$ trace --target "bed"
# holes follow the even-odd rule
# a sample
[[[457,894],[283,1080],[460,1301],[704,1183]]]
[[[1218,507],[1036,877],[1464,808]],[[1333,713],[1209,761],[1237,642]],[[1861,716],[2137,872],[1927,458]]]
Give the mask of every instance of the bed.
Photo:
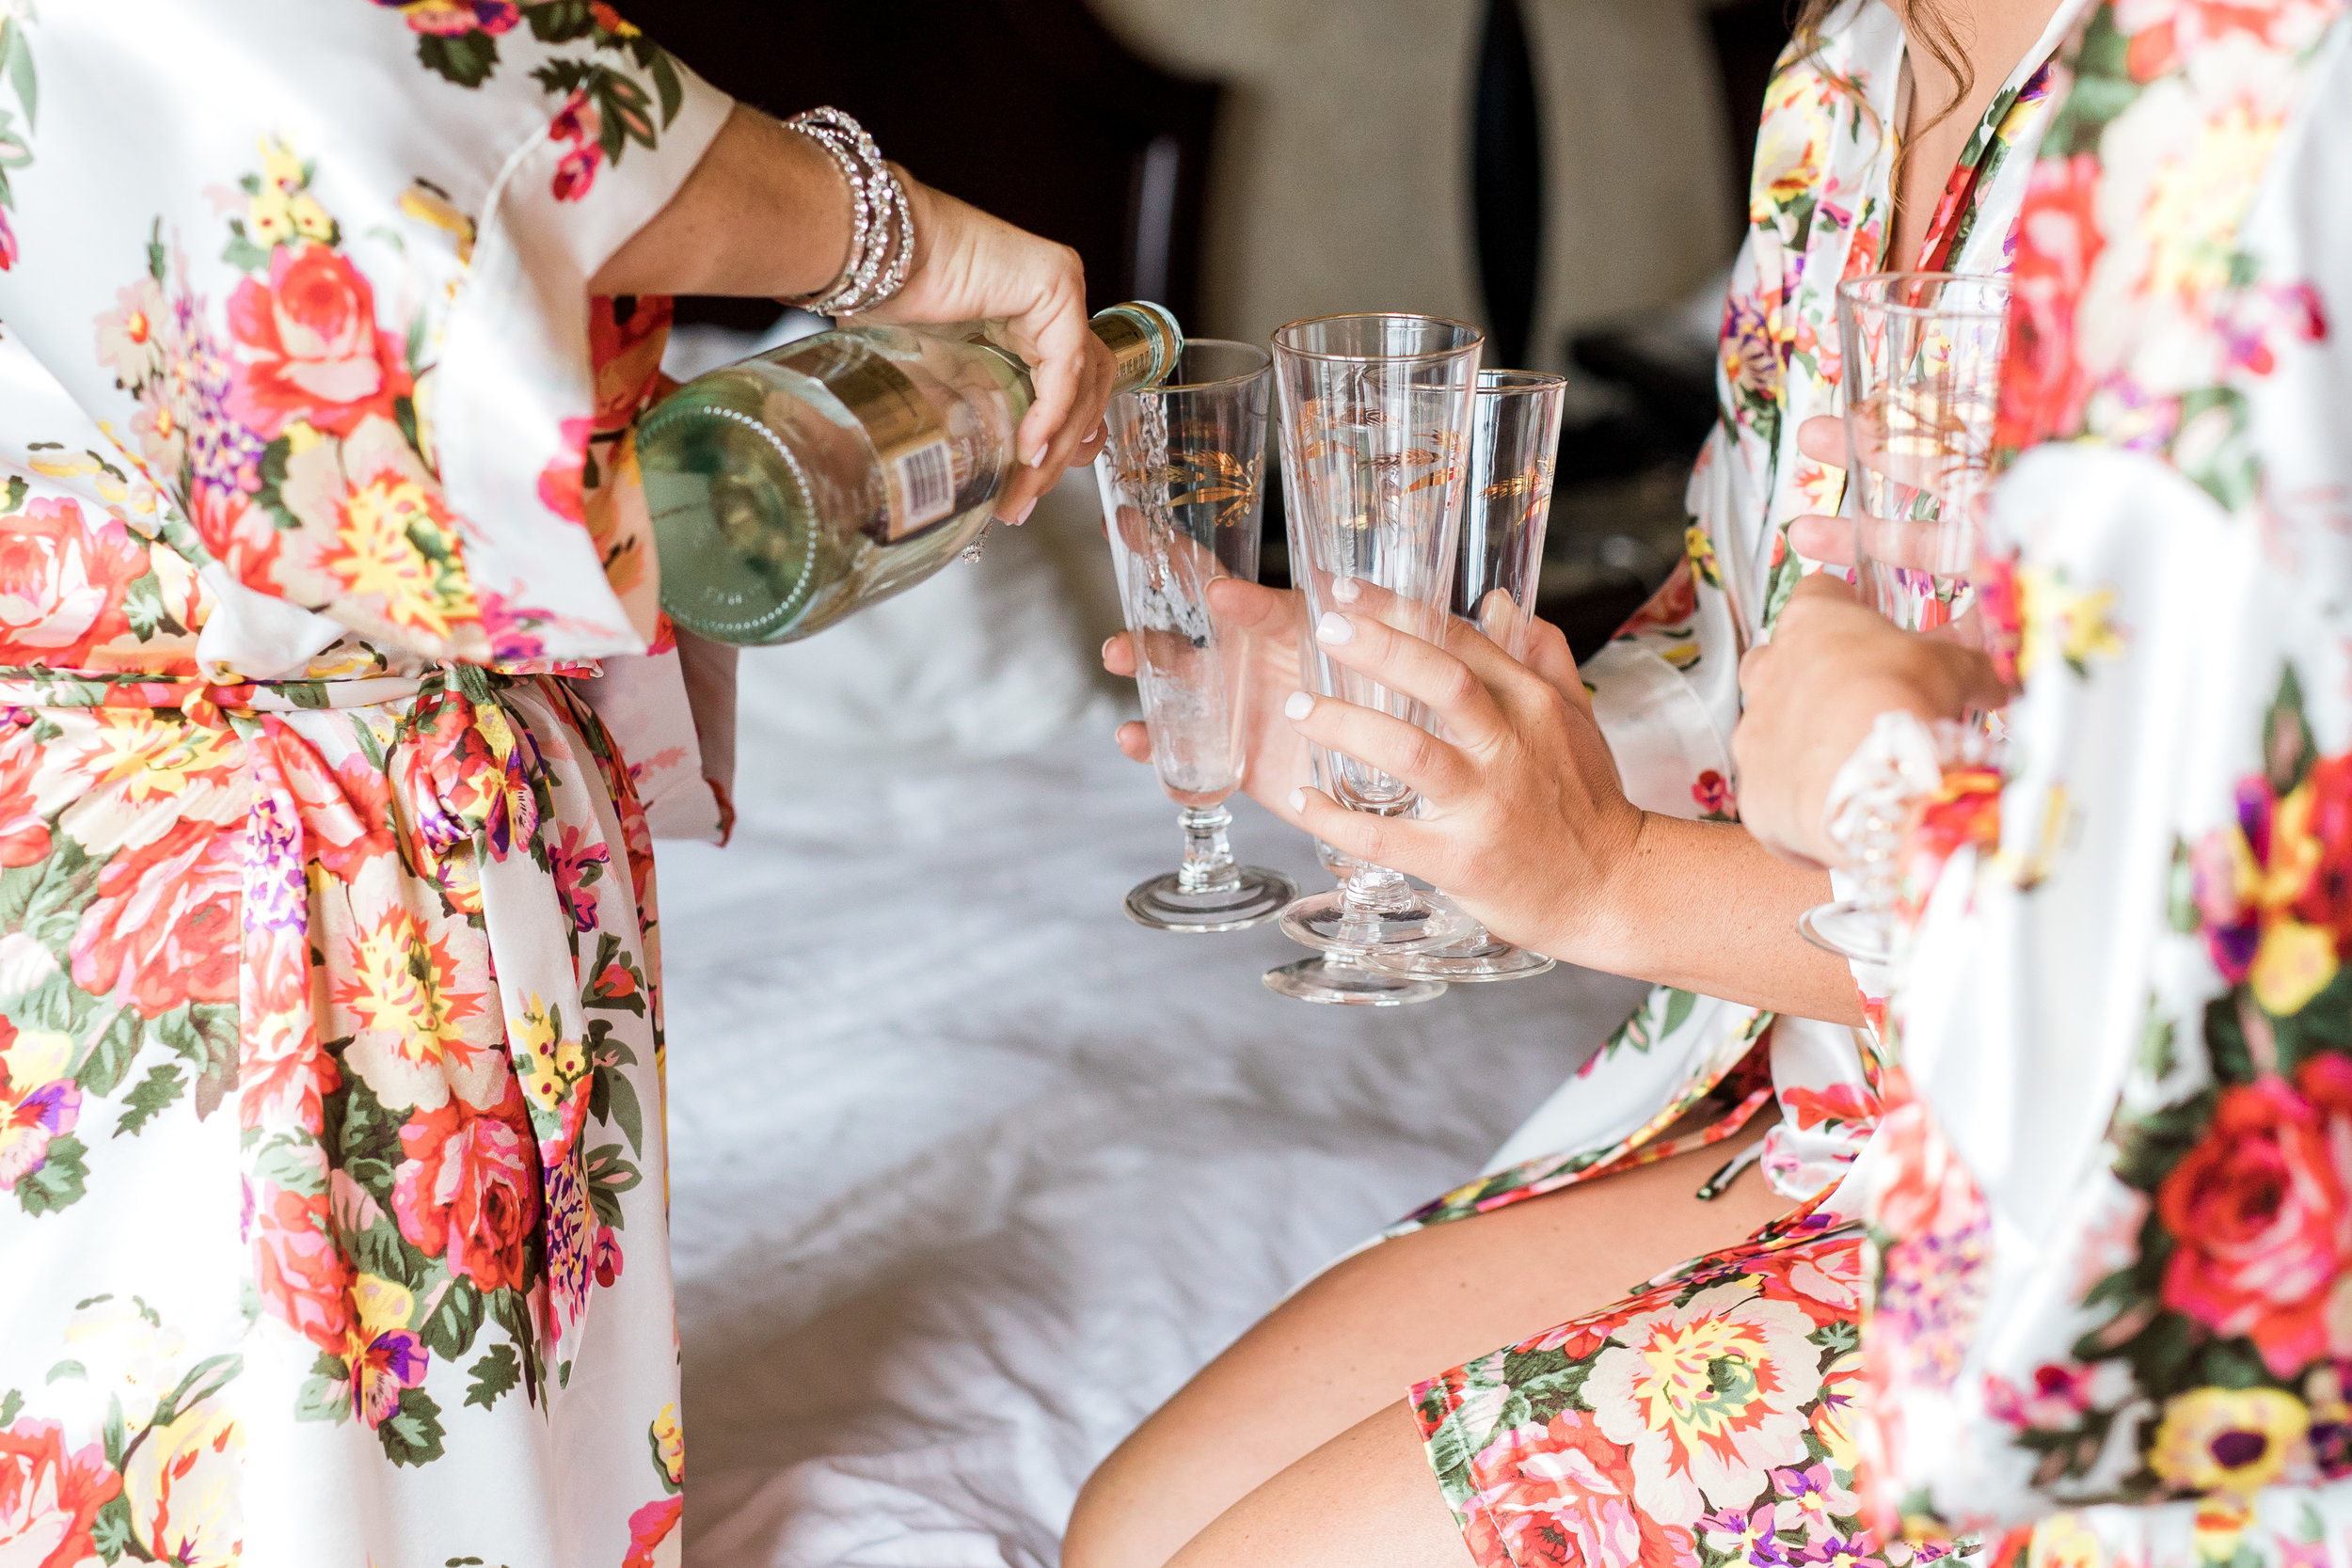
[[[1081,475],[976,569],[959,568],[819,640],[747,657],[734,844],[661,846],[675,1259],[691,1460],[686,1558],[696,1568],[1032,1568],[1051,1564],[1073,1493],[1094,1463],[1163,1397],[1300,1279],[1404,1210],[1471,1173],[1631,1006],[1636,987],[1573,970],[1379,1012],[1313,1007],[1265,992],[1258,974],[1300,951],[1271,929],[1195,938],[1146,931],[1120,915],[1122,892],[1175,855],[1174,806],[1108,743],[1118,704],[1083,668],[1104,608],[1090,489]],[[1313,879],[1311,845],[1244,801],[1235,835],[1243,856]]]

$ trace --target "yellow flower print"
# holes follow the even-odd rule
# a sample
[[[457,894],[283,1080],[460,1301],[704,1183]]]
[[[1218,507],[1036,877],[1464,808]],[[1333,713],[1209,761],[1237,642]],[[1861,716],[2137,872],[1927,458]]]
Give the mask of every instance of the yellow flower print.
[[[414,1310],[414,1295],[396,1282],[365,1273],[358,1275],[352,1290],[352,1296],[359,1316],[361,1342],[365,1343],[387,1332],[407,1328]]]
[[[304,164],[286,142],[265,137],[258,143],[263,166],[249,198],[246,220],[248,238],[265,250],[297,238],[330,244],[335,236],[335,223],[308,189],[308,172]]]
[[[412,477],[387,471],[350,491],[341,502],[337,541],[342,549],[323,562],[326,569],[342,582],[354,597],[380,600],[381,611],[390,623],[446,640],[455,623],[476,621],[473,597],[451,519],[428,486]]]
[[[429,1064],[450,1059],[463,1065],[477,1048],[466,1038],[461,1022],[480,1013],[481,998],[456,990],[458,966],[443,942],[430,942],[408,911],[395,908],[350,943],[348,978],[337,982],[333,1000],[353,1014],[361,1028],[389,1037],[395,1054],[409,1063]]]
[[[196,1402],[167,1426],[152,1429],[123,1467],[123,1487],[136,1541],[152,1559],[207,1568],[230,1568],[239,1561],[245,1531],[241,1504],[246,1436],[232,1413],[208,1398]]]
[[[67,767],[95,788],[119,785],[119,799],[132,805],[180,799],[195,784],[234,767],[240,743],[231,733],[158,718],[155,710],[136,709],[94,709],[87,737],[76,739]]]
[[[2055,651],[2077,674],[2086,674],[2091,658],[2117,657],[2124,646],[2108,615],[2116,594],[2110,588],[2076,590],[2060,574],[2027,568],[2018,574],[2023,637],[2018,660],[2020,676],[2027,675],[2042,657]]]
[[[683,1484],[683,1437],[676,1406],[674,1402],[663,1406],[650,1426],[649,1438],[658,1466],[667,1484],[674,1490]]]
[[[2180,1491],[2244,1497],[2287,1475],[2292,1467],[2308,1466],[2306,1439],[2310,1423],[2309,1408],[2290,1394],[2271,1388],[2231,1389],[2205,1386],[2168,1400],[2148,1463],[2161,1481]]]
[[[2339,968],[2333,935],[2328,929],[2284,917],[2266,926],[2248,974],[2256,1000],[2264,1010],[2279,1018],[2296,1014],[2333,981]]]
[[[429,182],[419,179],[400,198],[401,210],[407,215],[451,234],[456,239],[456,255],[461,265],[469,263],[477,233],[475,219],[455,207],[444,191]]]
[[[2137,230],[2153,242],[2147,287],[2152,293],[2181,298],[2201,298],[2228,283],[2241,220],[2254,189],[2245,171],[2265,167],[2284,122],[2281,117],[2239,102],[2219,116],[2201,121],[2194,142],[2181,156],[2166,161],[2156,172]]]
[[[554,1111],[562,1102],[569,1085],[585,1075],[587,1063],[579,1041],[563,1038],[560,1009],[550,1007],[534,992],[528,997],[520,1028],[510,1028],[510,1042],[525,1095],[542,1110]]]
[[[69,1076],[76,1048],[72,1035],[43,1030],[21,1030],[6,1049],[0,1049],[0,1073],[17,1093],[29,1093],[33,1088]]]
[[[1710,587],[1721,591],[1722,581],[1717,558],[1710,535],[1703,525],[1694,522],[1687,527],[1685,534],[1685,550],[1699,579]]]
[[[2105,1555],[2100,1540],[2073,1514],[2061,1514],[2043,1521],[2033,1530],[2026,1568],[2104,1568]]]

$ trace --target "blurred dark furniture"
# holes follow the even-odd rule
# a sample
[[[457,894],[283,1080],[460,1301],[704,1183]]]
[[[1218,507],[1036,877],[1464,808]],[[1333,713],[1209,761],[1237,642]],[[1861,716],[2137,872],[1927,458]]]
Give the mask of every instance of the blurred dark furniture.
[[[1132,54],[1077,0],[633,0],[625,12],[722,89],[779,116],[829,103],[861,119],[886,154],[928,182],[1033,231],[1072,245],[1084,260],[1094,309],[1136,296],[1162,301],[1186,322],[1197,319],[1208,163],[1221,87],[1176,75]],[[681,299],[680,317],[755,329],[774,321],[780,309],[766,301]]]

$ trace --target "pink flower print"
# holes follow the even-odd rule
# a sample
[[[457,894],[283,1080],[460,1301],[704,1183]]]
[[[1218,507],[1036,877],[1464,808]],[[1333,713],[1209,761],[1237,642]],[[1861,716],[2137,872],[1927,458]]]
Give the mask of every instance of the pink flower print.
[[[2091,1406],[2092,1369],[2046,1363],[2035,1372],[2031,1390],[2026,1390],[1997,1374],[1988,1377],[1986,1402],[1988,1414],[1997,1420],[2019,1428],[2044,1431],[2066,1431],[2075,1426]]]
[[[1754,1568],[1787,1568],[1787,1550],[1776,1537],[1775,1509],[1769,1504],[1751,1508],[1726,1508],[1703,1516],[1700,1525],[1708,1547],[1735,1562],[1744,1561]]]
[[[389,1330],[363,1345],[355,1342],[352,1362],[354,1413],[373,1431],[396,1411],[402,1390],[421,1385],[428,1369],[429,1355],[418,1336],[406,1330]]]
[[[565,825],[550,861],[558,888],[576,931],[584,933],[596,929],[598,902],[594,886],[610,867],[610,847],[600,839],[591,844],[581,829]]]
[[[594,1272],[598,1288],[610,1289],[623,1274],[625,1265],[624,1255],[615,1231],[610,1227],[601,1227],[598,1231],[595,1248]]]
[[[659,1550],[675,1529],[682,1515],[683,1495],[673,1495],[644,1505],[631,1514],[628,1522],[631,1537],[628,1553],[624,1560],[623,1568],[651,1568],[665,1556]]]
[[[45,1165],[53,1139],[70,1132],[77,1124],[83,1091],[69,1079],[40,1085],[10,1103],[4,1082],[0,1082],[0,1191],[10,1187]]]
[[[1804,1468],[1780,1468],[1770,1473],[1773,1490],[1783,1500],[1777,1505],[1775,1528],[1780,1530],[1804,1530],[1808,1541],[1818,1544],[1834,1538],[1837,1533],[1834,1521],[1839,1518],[1851,1519],[1861,1512],[1859,1498],[1851,1489],[1839,1483],[1828,1464],[1818,1462]]]
[[[559,163],[551,186],[554,197],[561,201],[580,200],[587,195],[605,156],[599,139],[601,125],[600,114],[583,92],[575,92],[557,112],[548,124],[550,140],[572,144]]]
[[[1712,768],[1700,771],[1691,789],[1692,797],[1703,812],[1711,816],[1729,816],[1735,815],[1735,800],[1731,786],[1721,772]]]
[[[1879,1555],[1879,1544],[1869,1532],[1863,1531],[1850,1537],[1834,1535],[1810,1543],[1797,1552],[1794,1562],[1808,1568],[1867,1568]]]

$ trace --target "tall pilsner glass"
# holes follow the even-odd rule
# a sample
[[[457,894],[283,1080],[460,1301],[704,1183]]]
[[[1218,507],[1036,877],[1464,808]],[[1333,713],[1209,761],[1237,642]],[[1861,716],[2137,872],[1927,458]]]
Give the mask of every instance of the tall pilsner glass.
[[[1332,595],[1335,583],[1351,578],[1387,590],[1402,603],[1411,633],[1438,641],[1452,595],[1482,335],[1467,325],[1416,314],[1359,314],[1302,321],[1279,329],[1273,340],[1292,572],[1305,594],[1310,626],[1342,607]],[[1283,931],[1308,946],[1366,958],[1443,944],[1465,934],[1471,923],[1443,899],[1420,892],[1393,869],[1359,863],[1340,889],[1301,899],[1283,913]],[[1406,784],[1351,756],[1331,753],[1330,793],[1346,809],[1384,816],[1409,816],[1418,797]],[[1427,706],[1325,658],[1310,667],[1318,692],[1429,727]]]
[[[1454,615],[1481,632],[1516,660],[1524,660],[1529,645],[1550,503],[1566,382],[1563,376],[1524,371],[1481,370],[1473,410],[1470,477],[1452,606]],[[1465,936],[1444,946],[1374,959],[1378,967],[1396,974],[1452,981],[1488,982],[1533,976],[1553,968],[1552,958],[1496,940],[1475,924]]]
[[[1371,961],[1344,952],[1327,950],[1319,955],[1270,969],[1261,978],[1268,989],[1290,998],[1327,1005],[1393,1006],[1433,1000],[1449,990],[1443,981],[1417,977],[1375,967]],[[1355,859],[1319,838],[1314,844],[1320,864],[1343,884],[1358,867]],[[1311,747],[1311,781],[1316,788],[1328,789],[1329,765],[1327,753],[1320,747]],[[1307,638],[1301,662],[1302,671],[1311,668],[1320,654]]]
[[[1246,761],[1248,635],[1216,626],[1206,600],[1207,584],[1222,576],[1256,580],[1263,514],[1263,478],[1271,374],[1264,350],[1238,342],[1199,340],[1189,343],[1162,385],[1115,397],[1106,413],[1107,443],[1095,467],[1125,619],[1136,645],[1138,686],[1161,785],[1180,805],[1186,847],[1182,867],[1136,886],[1124,900],[1129,917],[1149,927],[1185,932],[1231,931],[1275,917],[1295,897],[1295,887],[1278,872],[1235,863],[1227,835],[1232,816],[1224,802],[1240,784]]]
[[[2010,292],[2007,278],[1946,273],[1881,273],[1847,279],[1837,289],[1850,458],[1846,511],[1855,523],[1855,566],[1862,597],[1901,628],[1977,640],[1980,621],[1970,587],[1991,482],[1994,420]],[[1816,944],[1860,962],[1885,962],[1891,955],[1893,901],[1903,823],[1864,814],[1851,828],[1856,895],[1804,911],[1799,927]]]

